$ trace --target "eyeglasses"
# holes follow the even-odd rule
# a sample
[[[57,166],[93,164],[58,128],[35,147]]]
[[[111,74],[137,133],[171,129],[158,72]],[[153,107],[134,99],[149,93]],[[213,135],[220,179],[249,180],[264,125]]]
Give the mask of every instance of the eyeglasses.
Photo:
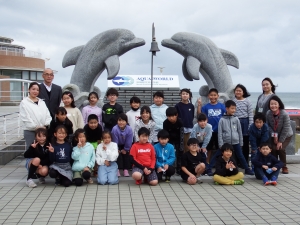
[[[52,77],[53,75],[54,77],[53,73],[49,74],[50,73],[43,73],[44,76]]]

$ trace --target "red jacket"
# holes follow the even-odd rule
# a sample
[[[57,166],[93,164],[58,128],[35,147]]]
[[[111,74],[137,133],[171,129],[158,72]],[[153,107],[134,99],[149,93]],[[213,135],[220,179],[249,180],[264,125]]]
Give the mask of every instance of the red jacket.
[[[144,169],[145,167],[153,169],[155,168],[156,159],[154,147],[149,143],[142,144],[138,142],[132,145],[130,152],[130,154],[132,158],[132,163],[136,166],[141,169]]]

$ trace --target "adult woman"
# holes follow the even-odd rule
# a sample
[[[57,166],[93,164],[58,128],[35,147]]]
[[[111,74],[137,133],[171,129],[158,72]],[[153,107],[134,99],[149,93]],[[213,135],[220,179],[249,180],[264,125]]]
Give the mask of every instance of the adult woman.
[[[247,89],[242,84],[238,84],[234,89],[235,97],[233,100],[236,104],[236,111],[234,115],[239,118],[240,123],[241,125],[243,137],[243,154],[245,158],[247,163],[248,163],[249,157],[249,141],[248,130],[250,126],[253,122],[253,108],[251,102],[246,98],[250,96],[250,94],[248,94]]]
[[[44,127],[49,125],[52,119],[52,118],[46,105],[43,100],[42,100],[37,97],[39,94],[39,84],[36,82],[32,82],[29,86],[29,95],[21,101],[20,106],[20,116],[22,121],[24,125],[24,136],[26,144],[26,149],[28,149],[30,145],[31,145],[35,138],[35,129],[39,127]]]
[[[262,86],[263,92],[258,98],[256,107],[255,112],[255,114],[259,112],[264,114],[265,116],[269,108],[269,101],[271,97],[275,95],[275,86],[270,78],[267,77],[262,80]]]
[[[284,105],[281,100],[278,96],[275,95],[270,98],[269,107],[270,110],[267,112],[266,119],[268,126],[269,124],[270,137],[270,141],[272,153],[275,157],[280,159],[284,164],[282,168],[282,174],[288,174],[288,169],[286,166],[286,154],[285,149],[291,140],[293,133],[290,122],[290,118],[284,109]]]

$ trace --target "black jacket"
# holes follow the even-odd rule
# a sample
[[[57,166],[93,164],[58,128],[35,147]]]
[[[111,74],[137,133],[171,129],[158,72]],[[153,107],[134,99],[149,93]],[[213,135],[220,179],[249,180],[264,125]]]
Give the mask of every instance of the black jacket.
[[[278,170],[282,168],[284,164],[280,161],[274,156],[271,153],[266,156],[265,156],[259,152],[258,152],[256,156],[252,161],[253,165],[258,168],[262,168],[262,165],[265,165],[269,167],[269,168],[276,167]]]
[[[66,119],[63,123],[61,122],[56,118],[55,118],[51,121],[50,126],[48,130],[48,141],[51,142],[52,142],[52,140],[54,133],[56,127],[60,125],[64,125],[66,127],[67,131],[67,137],[68,139],[70,134],[71,136],[73,133],[73,128],[72,130],[73,125],[71,121],[67,118]]]
[[[181,141],[181,128],[183,128],[183,123],[181,119],[179,117],[176,122],[173,125],[167,118],[163,123],[163,129],[169,132],[169,143],[175,145],[180,143]]]
[[[37,144],[36,148],[33,148],[30,144],[30,146],[26,152],[24,154],[24,158],[40,158],[41,162],[39,163],[44,166],[49,166],[50,164],[49,156],[49,152],[46,146],[49,146],[49,142],[46,142],[44,146],[42,146],[39,144]]]
[[[229,160],[229,162],[232,161],[235,167],[231,172],[230,169],[226,169],[226,166],[227,162],[221,157],[223,156],[219,156],[216,160],[216,161],[215,165],[216,169],[214,174],[222,176],[229,176],[236,175],[238,172],[238,168],[237,164],[233,158],[231,157]]]

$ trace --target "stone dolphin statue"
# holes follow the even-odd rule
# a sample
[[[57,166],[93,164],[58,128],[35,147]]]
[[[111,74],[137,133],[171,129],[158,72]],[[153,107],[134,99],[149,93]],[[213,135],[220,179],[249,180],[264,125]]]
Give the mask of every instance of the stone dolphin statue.
[[[75,66],[70,83],[77,85],[81,92],[89,92],[93,90],[95,82],[104,70],[106,67],[108,79],[113,79],[118,74],[120,67],[119,56],[134,48],[145,45],[144,39],[138,38],[130,31],[125,29],[112,29],[101,33],[92,38],[87,44],[70,49],[64,56],[62,63],[62,67],[64,68],[71,65],[75,65]]]
[[[206,81],[209,89],[214,87],[220,92],[222,96],[226,99],[228,98],[228,94],[232,92],[233,84],[230,73],[227,66],[228,65],[234,66],[235,68],[239,68],[239,62],[236,56],[232,53],[228,51],[219,48],[208,38],[198,34],[185,32],[180,32],[175,34],[169,39],[165,39],[161,41],[162,46],[172,49],[184,57],[182,68],[183,75],[188,81],[199,80],[199,70],[202,75]]]

